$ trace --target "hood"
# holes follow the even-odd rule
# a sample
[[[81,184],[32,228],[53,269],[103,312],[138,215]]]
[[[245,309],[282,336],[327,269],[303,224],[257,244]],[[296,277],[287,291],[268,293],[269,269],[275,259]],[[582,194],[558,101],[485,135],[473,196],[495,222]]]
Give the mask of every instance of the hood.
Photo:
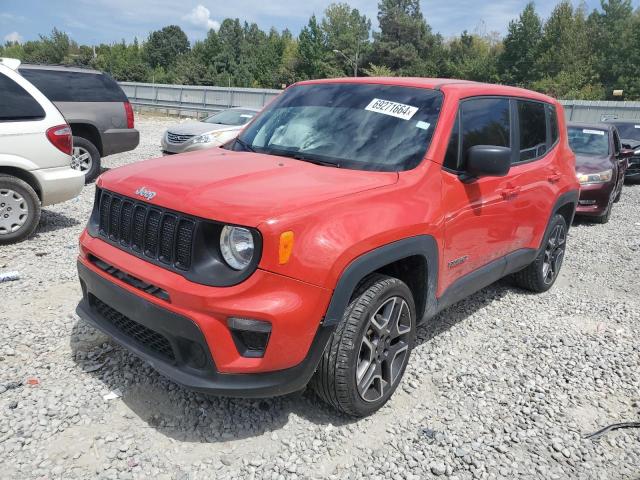
[[[200,135],[214,131],[235,130],[240,130],[243,126],[234,126],[201,122],[186,122],[181,124],[177,124],[167,128],[167,131],[173,133],[183,135]]]
[[[204,218],[253,227],[280,214],[347,195],[397,183],[398,174],[394,172],[372,172],[342,169],[317,165],[293,159],[250,152],[235,152],[222,149],[214,149],[176,155],[143,161],[106,172],[100,178],[98,186],[126,196],[143,200],[134,193],[142,187],[156,193],[149,203]]]
[[[576,169],[577,173],[595,173],[614,168],[609,156],[593,156],[578,154],[576,154]]]

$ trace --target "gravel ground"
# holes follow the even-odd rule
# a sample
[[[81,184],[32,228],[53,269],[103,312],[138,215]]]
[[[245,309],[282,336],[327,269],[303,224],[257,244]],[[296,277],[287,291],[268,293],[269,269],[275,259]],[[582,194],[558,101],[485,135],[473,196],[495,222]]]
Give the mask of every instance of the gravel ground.
[[[365,478],[538,479],[640,479],[640,430],[629,429],[612,432],[593,442],[582,436],[612,423],[640,419],[640,186],[627,186],[608,226],[578,224],[570,231],[569,246],[561,278],[549,293],[532,296],[501,281],[446,311],[419,330],[419,340],[401,387],[388,405],[372,417],[357,421],[341,416],[319,402],[310,391],[262,401],[215,398],[186,391],[160,376],[145,364],[78,319],[73,311],[80,295],[75,269],[78,237],[90,213],[94,187],[88,186],[79,198],[45,210],[39,232],[28,242],[0,249],[0,271],[20,271],[20,280],[0,285],[0,461],[3,478],[149,478],[163,479],[238,478]],[[170,119],[139,118],[142,141],[138,150],[106,159],[104,167],[111,168],[160,154],[157,142]],[[122,397],[107,400],[104,396],[116,390]]]

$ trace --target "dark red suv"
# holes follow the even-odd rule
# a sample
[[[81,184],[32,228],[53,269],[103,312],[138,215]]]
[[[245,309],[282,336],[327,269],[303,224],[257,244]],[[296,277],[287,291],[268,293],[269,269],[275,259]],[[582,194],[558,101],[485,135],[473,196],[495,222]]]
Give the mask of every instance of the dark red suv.
[[[320,397],[343,412],[360,417],[378,410],[389,398],[401,380],[415,339],[417,326],[450,305],[508,274],[518,285],[538,293],[550,289],[559,274],[579,193],[574,156],[568,145],[562,107],[552,98],[522,89],[443,79],[366,78],[301,82],[289,88],[250,123],[229,147],[156,159],[109,171],[99,178],[94,210],[82,238],[78,266],[83,296],[77,312],[173,380],[191,389],[222,395],[261,397],[291,393],[311,382]]]

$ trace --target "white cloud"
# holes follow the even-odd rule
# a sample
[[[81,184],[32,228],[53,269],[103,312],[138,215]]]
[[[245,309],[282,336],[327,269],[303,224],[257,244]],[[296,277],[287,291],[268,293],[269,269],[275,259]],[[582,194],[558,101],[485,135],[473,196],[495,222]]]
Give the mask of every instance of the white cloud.
[[[204,28],[207,30],[211,29],[218,30],[220,26],[219,22],[212,19],[210,15],[210,10],[203,5],[199,4],[187,15],[182,18],[187,21],[188,21],[193,25],[197,27]]]
[[[18,32],[14,31],[4,36],[4,41],[7,42],[15,42],[22,43],[23,39],[23,38]]]

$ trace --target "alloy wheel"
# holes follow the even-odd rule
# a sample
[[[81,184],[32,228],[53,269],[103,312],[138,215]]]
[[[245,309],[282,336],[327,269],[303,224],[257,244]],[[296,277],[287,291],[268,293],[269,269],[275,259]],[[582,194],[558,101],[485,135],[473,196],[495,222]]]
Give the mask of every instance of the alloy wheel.
[[[86,172],[90,170],[92,166],[92,158],[90,152],[84,148],[75,146],[73,149],[71,163],[71,167],[82,172]]]
[[[360,347],[356,369],[356,380],[358,392],[363,400],[367,402],[375,402],[384,396],[389,389],[393,388],[398,381],[409,354],[409,345],[412,326],[411,312],[407,303],[402,297],[394,296],[384,301],[370,318],[365,330]]]
[[[545,248],[544,257],[542,268],[542,273],[545,284],[549,284],[553,282],[557,276],[560,270],[564,256],[566,240],[566,231],[564,225],[556,225],[549,237],[547,244]]]
[[[6,235],[17,231],[27,222],[29,212],[27,201],[20,194],[13,190],[9,189],[0,189],[0,235]]]

